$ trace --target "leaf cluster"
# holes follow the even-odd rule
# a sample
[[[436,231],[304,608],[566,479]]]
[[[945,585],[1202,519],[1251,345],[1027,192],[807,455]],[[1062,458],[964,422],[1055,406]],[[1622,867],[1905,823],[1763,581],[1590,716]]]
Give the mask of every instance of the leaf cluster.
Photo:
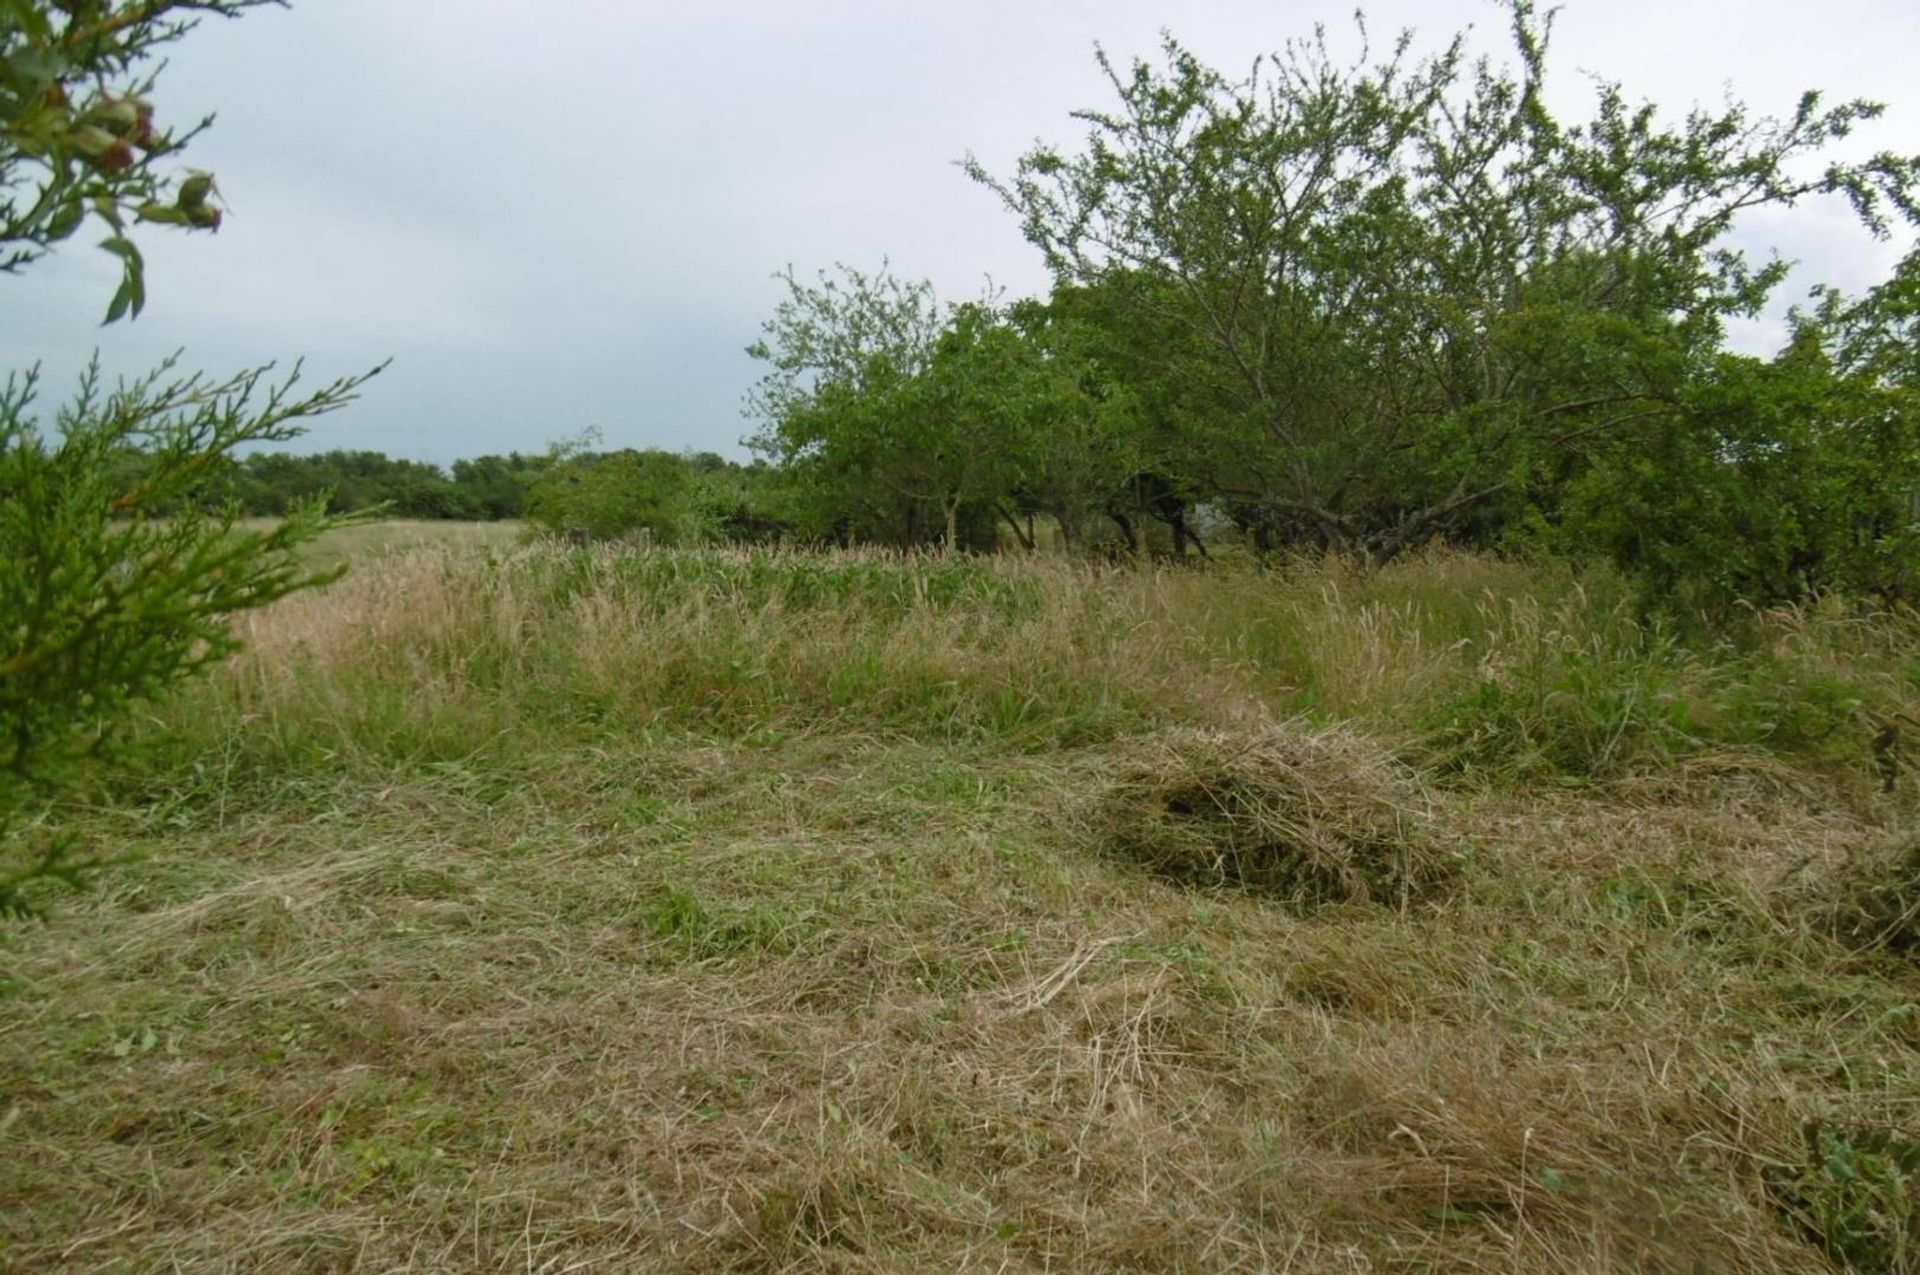
[[[145,222],[194,230],[217,231],[223,217],[213,177],[201,171],[175,177],[164,165],[212,122],[210,117],[182,130],[167,129],[157,121],[153,75],[141,75],[140,66],[162,48],[182,38],[202,15],[233,17],[272,0],[0,0],[0,271],[17,271],[78,232],[91,215],[108,230],[99,246],[120,261],[122,279],[106,313],[108,322],[141,312],[146,300],[143,257],[130,234],[130,223]]]
[[[1336,57],[1323,31],[1257,60],[1245,78],[1224,76],[1168,37],[1158,64],[1101,59],[1116,105],[1076,113],[1087,132],[1077,149],[1037,146],[1004,178],[969,158],[966,170],[1001,196],[1054,272],[1060,291],[1105,297],[1109,329],[1179,334],[1133,376],[1178,424],[1192,481],[1243,520],[1374,560],[1532,508],[1553,517],[1562,482],[1606,445],[1684,416],[1688,387],[1716,366],[1728,318],[1757,313],[1784,279],[1784,262],[1752,263],[1727,237],[1743,214],[1823,195],[1845,200],[1872,234],[1915,219],[1920,159],[1884,154],[1855,164],[1825,161],[1834,144],[1882,112],[1879,104],[1804,95],[1785,117],[1760,117],[1738,102],[1672,119],[1603,82],[1584,122],[1559,120],[1545,104],[1552,17],[1512,0],[1509,63],[1469,59],[1459,38],[1421,58],[1405,33],[1384,53]]]

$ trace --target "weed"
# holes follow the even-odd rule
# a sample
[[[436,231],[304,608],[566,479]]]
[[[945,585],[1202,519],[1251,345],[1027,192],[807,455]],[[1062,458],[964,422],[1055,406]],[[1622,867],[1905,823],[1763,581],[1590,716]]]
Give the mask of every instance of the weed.
[[[1781,1211],[1815,1240],[1828,1255],[1856,1271],[1901,1274],[1920,1270],[1920,1140],[1889,1129],[1835,1129],[1816,1121],[1807,1125],[1807,1160],[1797,1169],[1772,1173],[1769,1188]]]

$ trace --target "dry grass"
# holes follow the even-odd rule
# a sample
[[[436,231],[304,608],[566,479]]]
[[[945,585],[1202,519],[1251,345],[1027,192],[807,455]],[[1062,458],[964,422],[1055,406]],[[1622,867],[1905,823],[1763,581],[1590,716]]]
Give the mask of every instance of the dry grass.
[[[573,554],[404,553],[255,619],[250,652],[157,717],[163,749],[66,816],[76,833],[142,855],[48,925],[0,934],[0,1266],[10,1270],[1655,1271],[1913,1269],[1910,1149],[1920,1114],[1920,969],[1887,946],[1855,945],[1814,907],[1913,817],[1908,788],[1880,797],[1864,752],[1819,722],[1752,739],[1782,673],[1903,708],[1901,620],[1774,616],[1754,648],[1706,656],[1642,641],[1598,582],[1445,556],[1367,578],[1309,565],[1275,576],[728,554]],[[1196,820],[1239,855],[1277,846],[1320,905],[1145,871],[1103,843],[1116,812],[1153,830]]]
[[[1175,882],[1248,888],[1307,909],[1328,903],[1377,903],[1405,908],[1452,877],[1450,861],[1430,844],[1425,800],[1408,772],[1375,744],[1344,729],[1318,729],[1296,722],[1243,732],[1180,728],[1143,741],[1104,803],[1104,827],[1094,835],[1114,851]]]
[[[361,563],[424,549],[482,550],[487,548],[506,549],[519,544],[525,537],[524,524],[508,521],[480,522],[387,518],[353,523],[331,530],[307,547],[305,557],[313,565],[327,568],[342,562]],[[242,525],[261,527],[274,525],[270,518],[242,519]]]
[[[1839,938],[1866,950],[1887,950],[1920,962],[1920,840],[1909,834],[1856,848],[1839,870],[1822,881],[1822,894],[1814,903],[1821,908]]]

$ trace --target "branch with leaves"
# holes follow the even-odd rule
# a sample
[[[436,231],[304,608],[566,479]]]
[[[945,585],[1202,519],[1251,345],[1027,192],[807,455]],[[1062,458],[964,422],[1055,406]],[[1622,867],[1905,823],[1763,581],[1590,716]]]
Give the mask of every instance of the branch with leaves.
[[[331,525],[323,494],[265,530],[240,524],[235,506],[210,507],[215,482],[243,447],[292,439],[309,420],[346,407],[374,372],[304,389],[298,369],[281,378],[265,367],[224,379],[184,373],[170,359],[157,370],[110,387],[96,362],[82,377],[74,399],[47,419],[37,417],[38,371],[12,375],[0,390],[0,916],[33,912],[43,885],[78,882],[99,861],[50,820],[56,797],[90,761],[111,755],[135,704],[158,697],[237,647],[230,617],[333,577],[304,567],[299,549]],[[177,177],[163,170],[210,121],[178,133],[157,124],[153,74],[139,75],[141,64],[207,16],[232,17],[275,0],[0,0],[0,272],[17,272],[97,218],[110,232],[101,245],[123,268],[106,320],[138,315],[146,298],[143,259],[129,232],[135,222],[212,231],[222,219],[212,175],[190,170]]]
[[[153,99],[155,76],[137,74],[138,67],[162,48],[186,36],[200,16],[232,17],[275,0],[76,0],[56,5],[35,0],[0,0],[0,271],[16,272],[80,231],[91,215],[108,233],[99,245],[121,263],[121,282],[107,310],[107,322],[139,313],[146,303],[144,261],[129,227],[141,222],[212,232],[224,219],[213,175],[191,170],[176,176],[167,164],[213,121],[210,116],[178,131],[160,125]]]
[[[204,511],[200,503],[215,469],[239,447],[289,440],[310,420],[348,406],[373,372],[304,390],[297,370],[275,381],[264,368],[223,380],[178,374],[172,361],[150,374],[109,389],[96,363],[83,375],[76,396],[47,423],[35,417],[38,374],[15,375],[0,390],[0,829],[35,817],[42,800],[88,761],[108,755],[134,704],[157,696],[238,648],[229,618],[338,575],[305,567],[297,550],[319,532],[342,521],[325,515],[323,496],[267,528],[242,525],[232,508]],[[0,910],[23,897],[17,876],[45,874],[58,839],[48,835],[25,868],[0,866]]]

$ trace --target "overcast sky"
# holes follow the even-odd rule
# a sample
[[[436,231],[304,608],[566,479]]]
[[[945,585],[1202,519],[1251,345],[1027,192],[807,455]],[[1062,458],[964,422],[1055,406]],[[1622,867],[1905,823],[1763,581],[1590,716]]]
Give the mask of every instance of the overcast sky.
[[[1098,41],[1117,57],[1151,54],[1166,27],[1213,65],[1235,70],[1320,21],[1349,49],[1352,0],[987,0],[940,6],[892,0],[803,0],[666,4],[643,0],[297,0],[296,7],[208,23],[175,48],[158,97],[164,123],[220,112],[186,161],[216,171],[231,212],[218,236],[146,232],[151,303],[138,323],[97,326],[115,284],[114,262],[79,239],[5,287],[0,329],[7,367],[39,360],[60,386],[96,346],[111,371],[136,372],[175,347],[208,371],[304,356],[314,374],[340,374],[394,358],[357,407],[317,423],[304,448],[371,448],[432,461],[544,446],[593,425],[610,445],[738,451],[741,400],[757,369],[742,351],[779,298],[778,268],[891,262],[955,298],[977,294],[986,276],[1015,294],[1045,290],[1045,276],[1011,216],[953,165],[968,150],[1002,173],[1037,137],[1068,143],[1082,134],[1068,111],[1109,101],[1091,52]],[[1920,4],[1904,0],[1567,0],[1554,35],[1555,105],[1584,116],[1592,72],[1675,111],[1733,94],[1770,113],[1788,112],[1804,87],[1886,101],[1889,115],[1858,137],[1862,149],[1920,152]],[[1746,226],[1746,240],[1804,263],[1794,290],[1821,279],[1855,290],[1877,281],[1909,240],[1880,245],[1847,226],[1844,210],[1807,207]],[[1504,20],[1490,0],[1398,0],[1366,6],[1376,37],[1410,25],[1429,49],[1471,23],[1485,47],[1498,47]]]

